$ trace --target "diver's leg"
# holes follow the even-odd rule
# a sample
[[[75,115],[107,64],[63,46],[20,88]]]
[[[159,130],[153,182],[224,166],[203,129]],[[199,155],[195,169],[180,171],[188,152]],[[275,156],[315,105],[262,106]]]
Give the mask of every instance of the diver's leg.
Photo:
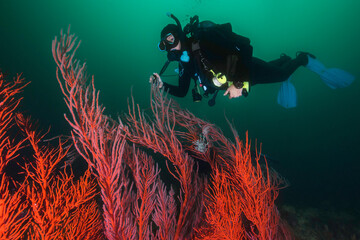
[[[252,61],[251,74],[251,79],[250,81],[252,85],[259,84],[272,83],[281,82],[287,80],[295,70],[301,66],[305,66],[308,61],[306,56],[306,59],[303,55],[299,55],[294,59],[289,58],[291,57],[285,56],[276,60],[270,62],[266,62],[258,58],[253,57]]]
[[[273,64],[271,64],[262,60],[258,58],[253,57],[252,60],[251,68],[250,73],[250,81],[251,85],[270,83],[281,82],[286,80],[290,75],[286,74],[286,72],[280,67]]]
[[[280,67],[284,64],[290,61],[291,59],[292,58],[284,54],[281,54],[280,58],[270,61],[268,63],[273,65],[276,66]]]

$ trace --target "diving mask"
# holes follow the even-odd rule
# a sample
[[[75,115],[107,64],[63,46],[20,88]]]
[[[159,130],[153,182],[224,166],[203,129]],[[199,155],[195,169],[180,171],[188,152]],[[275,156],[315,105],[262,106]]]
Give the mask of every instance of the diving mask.
[[[176,47],[177,43],[178,45],[179,40],[175,38],[175,37],[172,33],[168,33],[162,38],[158,44],[158,47],[160,51],[170,51],[170,49]]]

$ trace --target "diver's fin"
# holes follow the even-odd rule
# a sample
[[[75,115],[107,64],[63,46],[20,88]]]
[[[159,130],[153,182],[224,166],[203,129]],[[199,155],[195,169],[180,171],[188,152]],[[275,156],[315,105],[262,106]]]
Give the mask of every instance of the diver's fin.
[[[337,68],[333,68],[327,69],[321,62],[314,58],[308,55],[308,63],[305,67],[318,74],[326,85],[333,89],[339,88],[343,88],[348,86],[354,81],[355,77],[351,74],[343,70]]]
[[[297,99],[296,90],[294,86],[290,81],[291,79],[291,75],[287,80],[282,83],[280,89],[278,93],[277,100],[278,104],[285,108],[293,108],[297,106]]]

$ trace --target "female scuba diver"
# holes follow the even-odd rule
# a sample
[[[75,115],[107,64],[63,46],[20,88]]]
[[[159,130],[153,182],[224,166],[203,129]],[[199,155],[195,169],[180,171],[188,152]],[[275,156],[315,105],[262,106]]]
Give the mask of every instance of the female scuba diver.
[[[168,13],[168,16],[175,20],[176,24],[169,24],[163,28],[158,46],[161,51],[167,51],[167,60],[161,71],[150,76],[149,83],[156,83],[159,88],[163,88],[173,96],[182,97],[186,96],[193,78],[195,85],[192,92],[194,102],[201,101],[202,96],[207,97],[212,94],[213,96],[208,102],[209,106],[214,106],[216,96],[219,90],[225,90],[224,96],[228,95],[230,99],[248,95],[252,87],[257,84],[283,82],[278,95],[278,103],[286,108],[296,107],[296,91],[290,80],[291,76],[296,69],[303,66],[320,75],[321,79],[331,88],[346,87],[352,83],[354,76],[340,69],[334,68],[328,69],[310,53],[300,51],[294,59],[284,54],[278,59],[268,62],[252,56],[253,49],[249,39],[234,33],[230,23],[218,24],[208,21],[199,22],[198,15],[192,18],[183,30],[178,19],[172,14]],[[177,61],[179,65],[178,71],[179,78],[177,86],[163,82],[161,76],[171,61]],[[199,93],[202,88],[203,94]]]

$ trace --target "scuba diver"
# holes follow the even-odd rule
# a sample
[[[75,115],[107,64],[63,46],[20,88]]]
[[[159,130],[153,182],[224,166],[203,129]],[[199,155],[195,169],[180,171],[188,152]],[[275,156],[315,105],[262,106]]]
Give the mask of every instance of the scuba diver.
[[[192,78],[195,84],[192,90],[193,102],[201,101],[202,96],[207,97],[213,95],[208,102],[209,106],[214,106],[218,90],[225,90],[224,96],[228,95],[230,99],[248,95],[252,87],[257,84],[283,82],[278,95],[278,103],[285,108],[296,107],[296,90],[290,81],[292,73],[301,66],[305,67],[318,74],[325,83],[332,88],[346,87],[352,83],[354,76],[340,69],[334,68],[328,69],[311,54],[299,51],[295,59],[283,54],[278,59],[268,62],[252,56],[253,49],[248,38],[239,35],[233,32],[230,23],[222,24],[216,24],[210,21],[199,22],[198,16],[191,17],[189,24],[182,29],[180,22],[172,13],[166,14],[174,20],[177,24],[169,24],[162,29],[158,49],[167,52],[167,60],[160,72],[150,76],[149,82],[155,84],[176,97],[185,97],[190,87]],[[179,77],[178,86],[163,82],[161,77],[171,61],[176,61],[180,64],[177,71]],[[202,88],[203,94],[199,94]]]

